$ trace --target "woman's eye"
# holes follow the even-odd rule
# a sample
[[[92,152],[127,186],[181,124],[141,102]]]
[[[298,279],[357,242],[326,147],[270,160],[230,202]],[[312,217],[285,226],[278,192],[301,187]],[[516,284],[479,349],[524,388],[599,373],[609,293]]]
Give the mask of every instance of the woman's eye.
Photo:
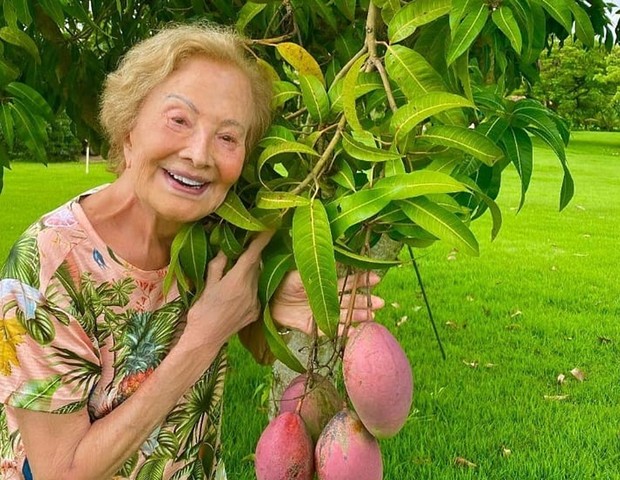
[[[228,135],[224,135],[221,137],[225,142],[230,143],[236,143],[236,139],[234,136]]]
[[[178,117],[173,117],[172,120],[172,122],[178,125],[186,125],[187,123],[187,122],[184,118]]]

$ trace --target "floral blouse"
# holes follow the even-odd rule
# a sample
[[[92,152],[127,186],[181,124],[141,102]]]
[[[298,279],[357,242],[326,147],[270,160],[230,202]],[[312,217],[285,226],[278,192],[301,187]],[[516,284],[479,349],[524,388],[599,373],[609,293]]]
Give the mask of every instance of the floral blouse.
[[[134,393],[167,354],[184,327],[184,307],[174,286],[165,296],[162,287],[167,269],[147,272],[136,268],[114,254],[92,228],[77,198],[49,214],[28,229],[14,245],[0,275],[0,479],[31,479],[32,475],[14,420],[1,405],[60,414],[87,408],[92,422],[105,416]],[[118,473],[116,479],[224,479],[225,475],[220,460],[220,430],[226,357],[223,349],[207,372],[184,396],[159,427],[152,432],[142,447],[129,458]]]

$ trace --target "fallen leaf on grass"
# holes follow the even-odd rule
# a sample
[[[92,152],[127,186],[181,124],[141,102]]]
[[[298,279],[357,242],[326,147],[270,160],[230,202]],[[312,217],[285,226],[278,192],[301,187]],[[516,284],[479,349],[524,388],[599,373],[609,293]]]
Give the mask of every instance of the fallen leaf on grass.
[[[396,324],[397,327],[401,326],[403,323],[407,322],[408,318],[407,316],[404,316],[400,318],[400,319]]]
[[[476,464],[462,457],[456,457],[454,461],[455,465],[461,467],[473,468],[477,468]]]
[[[580,205],[576,205],[576,209],[583,211],[587,210],[586,209],[584,206]]]
[[[400,308],[400,304],[396,302],[392,302],[394,303],[391,303],[391,306],[394,308]]]
[[[508,330],[518,330],[522,329],[522,327],[521,325],[516,323],[514,323],[507,325],[505,328]]]
[[[450,321],[446,321],[448,322],[445,322],[446,327],[453,329],[459,329],[458,324],[455,324],[457,323]]]
[[[479,364],[479,363],[475,361],[469,362],[465,360],[462,360],[463,363],[468,366],[472,368],[477,368]]]
[[[520,316],[524,313],[518,309],[511,313],[510,317],[513,318],[518,317],[516,316]]]
[[[466,298],[467,301],[472,302],[476,299],[471,295],[467,295]]]
[[[490,363],[486,363],[485,366],[485,368],[490,368],[488,369],[496,367],[496,364]]]
[[[557,401],[563,401],[569,398],[569,395],[544,395],[544,399],[546,400]]]
[[[448,254],[447,259],[449,261],[454,261],[458,258],[457,257],[458,250],[454,249]]]
[[[502,446],[501,453],[502,457],[509,457],[512,453],[512,451],[505,446]]]
[[[581,370],[579,368],[575,368],[570,371],[570,372],[575,378],[581,382],[583,382],[585,379],[585,373]]]
[[[566,378],[564,374],[559,374],[557,378],[557,383],[560,385],[562,385],[565,381]]]

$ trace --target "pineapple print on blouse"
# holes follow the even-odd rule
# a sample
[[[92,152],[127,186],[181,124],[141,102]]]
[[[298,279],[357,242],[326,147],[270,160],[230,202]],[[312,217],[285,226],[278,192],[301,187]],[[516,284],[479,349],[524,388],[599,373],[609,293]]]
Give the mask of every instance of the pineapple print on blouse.
[[[115,255],[96,234],[80,207],[79,199],[75,199],[32,225],[14,245],[0,275],[0,403],[15,407],[62,414],[87,408],[92,422],[105,416],[130,397],[161,362],[180,335],[184,326],[184,308],[174,287],[165,297],[161,287],[167,270],[141,271]],[[154,430],[139,450],[132,455],[118,473],[116,479],[210,479],[221,478],[223,467],[220,463],[220,426],[226,357],[223,349],[209,370],[183,397],[161,425]],[[0,404],[0,479],[30,479],[28,462],[13,420]]]

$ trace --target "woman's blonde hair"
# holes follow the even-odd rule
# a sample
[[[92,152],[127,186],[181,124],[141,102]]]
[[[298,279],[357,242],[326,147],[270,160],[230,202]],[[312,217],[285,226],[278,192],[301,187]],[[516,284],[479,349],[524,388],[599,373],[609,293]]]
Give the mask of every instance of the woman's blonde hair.
[[[170,75],[182,61],[195,56],[202,56],[215,61],[219,61],[236,67],[248,77],[251,86],[254,118],[246,139],[246,149],[248,153],[261,138],[271,122],[271,102],[272,90],[271,81],[267,73],[246,51],[242,37],[228,28],[206,23],[170,26],[132,47],[124,56],[116,70],[107,76],[101,98],[100,121],[110,143],[108,158],[110,169],[118,174],[124,170],[123,141],[134,126],[135,120],[142,103],[150,91]]]

